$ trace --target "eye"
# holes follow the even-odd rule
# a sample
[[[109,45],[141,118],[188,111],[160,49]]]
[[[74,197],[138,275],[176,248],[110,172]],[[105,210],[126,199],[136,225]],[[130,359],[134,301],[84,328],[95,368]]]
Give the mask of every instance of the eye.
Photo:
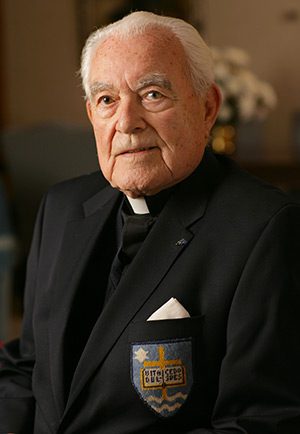
[[[154,90],[150,90],[152,91],[148,91],[144,97],[144,98],[148,100],[153,101],[160,99],[163,97],[162,93],[159,93],[161,92]]]
[[[113,103],[114,101],[114,100],[111,96],[107,95],[105,95],[101,96],[98,100],[98,105],[102,105],[107,106]]]
[[[169,94],[168,96],[168,92],[163,89],[161,91],[154,88],[149,88],[144,90],[144,91],[141,95],[141,102],[143,106],[147,111],[152,112],[160,112],[166,110],[172,106],[173,100]]]

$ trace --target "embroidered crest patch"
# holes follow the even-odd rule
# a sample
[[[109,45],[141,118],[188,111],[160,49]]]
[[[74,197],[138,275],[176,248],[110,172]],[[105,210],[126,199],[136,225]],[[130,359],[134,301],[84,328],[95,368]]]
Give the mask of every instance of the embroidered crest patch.
[[[168,417],[174,415],[181,407],[187,398],[193,384],[192,361],[192,340],[191,338],[166,341],[136,343],[132,344],[131,361],[131,372],[132,382],[139,395],[149,407],[163,417]]]

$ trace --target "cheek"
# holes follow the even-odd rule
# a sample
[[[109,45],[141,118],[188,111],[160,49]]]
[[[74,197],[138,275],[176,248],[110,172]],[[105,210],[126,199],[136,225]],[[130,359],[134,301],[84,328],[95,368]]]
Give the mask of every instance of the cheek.
[[[186,142],[186,138],[192,139],[195,143],[196,139],[199,141],[203,127],[202,113],[199,109],[199,105],[192,110],[190,106],[182,105],[179,110],[173,111],[166,111],[160,119],[153,124],[156,130],[164,141],[171,147],[175,147]]]
[[[194,116],[189,115],[190,111],[187,109],[181,111],[179,115],[175,117],[170,117],[166,123],[166,127],[161,130],[163,136],[162,138],[167,145],[163,151],[163,157],[169,167],[174,174],[179,174],[179,176],[194,169],[200,162],[205,148],[205,134],[203,122],[201,118],[201,113],[196,112]]]
[[[91,121],[98,149],[105,153],[110,153],[111,145],[115,132],[115,120],[111,118],[109,119],[104,119],[94,110]]]
[[[170,113],[165,113],[162,117],[151,124],[154,129],[155,129],[156,133],[162,141],[166,146],[167,148],[171,150],[175,148],[178,142],[180,137],[180,133],[182,132],[183,126],[181,117],[174,116],[174,114]]]
[[[193,119],[184,111],[182,111],[174,117],[174,115],[166,116],[163,123],[162,121],[159,126],[158,124],[157,131],[160,137],[166,146],[162,150],[165,155],[169,154],[169,158],[178,159],[178,154],[183,153],[191,146],[195,145],[200,142],[200,129],[198,119]]]
[[[103,128],[94,128],[94,133],[96,142],[96,146],[98,158],[98,160],[101,170],[106,178],[109,180],[111,177],[111,173],[113,169],[113,160],[111,156],[111,142],[110,137],[107,133]]]

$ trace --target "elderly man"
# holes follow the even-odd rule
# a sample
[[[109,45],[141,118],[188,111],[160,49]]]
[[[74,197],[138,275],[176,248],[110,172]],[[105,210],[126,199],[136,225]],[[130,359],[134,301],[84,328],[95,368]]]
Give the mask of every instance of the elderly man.
[[[87,434],[179,433],[218,434],[300,434],[300,325],[299,260],[297,255],[300,239],[300,208],[281,192],[245,174],[227,159],[214,156],[206,145],[220,105],[220,93],[213,81],[212,63],[209,50],[195,29],[181,20],[137,12],[89,36],[83,53],[82,75],[88,114],[94,129],[101,171],[111,185],[102,188],[100,172],[57,185],[45,196],[39,212],[28,265],[24,321],[21,339],[7,344],[2,352],[0,376],[0,432]]]

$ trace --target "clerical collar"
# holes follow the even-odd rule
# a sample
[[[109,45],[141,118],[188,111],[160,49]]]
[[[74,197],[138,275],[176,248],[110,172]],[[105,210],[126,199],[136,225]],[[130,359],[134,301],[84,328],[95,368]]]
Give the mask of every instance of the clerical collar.
[[[130,204],[132,209],[135,214],[149,214],[150,212],[148,206],[144,197],[134,198],[133,198],[126,196]]]
[[[136,214],[144,214],[149,213],[153,216],[157,216],[161,211],[168,200],[171,194],[177,186],[173,186],[173,187],[163,190],[156,194],[152,196],[147,196],[134,199],[126,196],[127,202],[128,207],[130,207],[131,211]]]

